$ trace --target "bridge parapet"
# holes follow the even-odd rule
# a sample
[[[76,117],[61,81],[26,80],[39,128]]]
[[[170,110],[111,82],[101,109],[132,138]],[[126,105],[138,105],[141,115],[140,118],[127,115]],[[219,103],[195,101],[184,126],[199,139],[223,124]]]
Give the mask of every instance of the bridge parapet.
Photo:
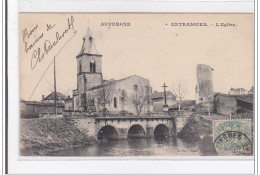
[[[167,129],[168,134],[166,135],[171,136],[175,136],[176,132],[174,131],[176,130],[175,125],[175,120],[174,118],[170,116],[144,117],[128,117],[122,116],[124,117],[120,117],[116,116],[118,117],[97,117],[95,118],[96,124],[96,135],[98,135],[100,131],[103,127],[108,126],[108,125],[114,127],[118,133],[119,139],[126,139],[129,135],[130,129],[134,126],[140,126],[139,128],[143,128],[139,130],[141,133],[142,129],[144,133],[143,137],[154,137],[154,133],[157,126],[161,125],[162,126],[160,127],[165,126],[165,133]],[[140,133],[136,133],[136,135],[140,136]],[[133,128],[131,131],[135,132]],[[138,130],[137,127],[136,128],[135,130]]]

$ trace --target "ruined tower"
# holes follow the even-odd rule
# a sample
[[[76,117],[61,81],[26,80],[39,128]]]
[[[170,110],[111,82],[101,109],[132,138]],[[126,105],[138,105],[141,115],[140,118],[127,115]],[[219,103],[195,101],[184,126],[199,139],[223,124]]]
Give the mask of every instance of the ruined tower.
[[[210,67],[210,66],[202,64],[198,64],[197,67],[197,83],[195,92],[196,94],[196,104],[207,102],[212,102],[213,100],[213,84],[212,71],[215,70]]]
[[[92,88],[93,87],[101,85],[103,80],[102,75],[102,55],[98,54],[95,44],[93,36],[92,36],[89,27],[86,34],[83,38],[83,42],[82,47],[80,52],[77,56],[77,87],[78,93],[82,94],[83,93],[87,90]]]

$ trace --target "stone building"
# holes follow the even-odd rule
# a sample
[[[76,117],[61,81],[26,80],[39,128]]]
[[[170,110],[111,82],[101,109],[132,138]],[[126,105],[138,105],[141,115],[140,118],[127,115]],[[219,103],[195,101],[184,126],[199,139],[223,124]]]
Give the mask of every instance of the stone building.
[[[216,93],[214,96],[214,102],[215,112],[219,114],[230,115],[235,115],[241,118],[251,118],[253,117],[254,103],[254,97],[252,94],[242,95],[231,95],[220,93]]]
[[[210,66],[202,64],[198,64],[197,67],[197,83],[195,91],[196,97],[196,104],[202,103],[204,102],[213,101],[213,84],[212,71],[215,70],[210,67]]]
[[[73,106],[73,97],[72,99],[69,95],[65,100],[64,106],[64,110],[73,110],[74,109]]]
[[[21,118],[38,118],[42,116],[47,116],[54,115],[55,111],[54,102],[54,91],[47,96],[42,95],[42,100],[40,101],[26,101],[22,99],[20,99],[20,114]],[[59,92],[57,92],[56,95],[56,99],[57,101],[56,106],[57,114],[61,114],[64,109],[64,107],[66,96]]]
[[[195,89],[196,103],[196,111],[199,112],[211,112],[213,109],[214,104],[213,103],[214,99],[213,82],[212,73],[213,69],[210,66],[202,64],[198,64],[197,67],[197,84]]]
[[[237,106],[236,99],[230,96],[230,95],[220,93],[216,93],[218,94],[215,94],[214,98],[214,102],[215,108],[216,113],[229,115],[230,114],[234,114],[236,111],[237,110]]]
[[[54,115],[55,110],[53,102],[49,102],[31,101],[26,101],[22,99],[20,101],[20,117],[23,118],[38,118],[44,115],[46,116],[53,115]],[[64,103],[57,103],[57,114],[61,114],[64,109]]]
[[[253,87],[249,90],[247,90],[243,88],[231,88],[229,92],[229,95],[240,95],[253,94],[254,88]]]
[[[153,108],[153,112],[163,112],[163,106],[165,102],[164,101],[164,92],[160,92],[154,91],[152,94],[151,98],[152,100]],[[172,105],[176,104],[176,98],[170,91],[166,91],[166,98],[167,104],[168,106],[172,106]]]
[[[66,99],[66,109],[80,110],[93,111],[99,112],[104,110],[108,110],[111,113],[127,112],[137,114],[143,114],[151,111],[151,104],[149,101],[149,96],[151,93],[151,87],[148,80],[139,76],[135,75],[130,76],[119,80],[103,80],[102,69],[102,55],[98,53],[94,43],[94,39],[91,34],[89,28],[86,35],[83,39],[83,44],[80,53],[76,56],[77,60],[77,89],[73,91],[73,99]]]
[[[46,97],[43,95],[42,96],[42,100],[40,101],[45,102],[49,102],[54,103],[54,101],[55,93],[53,92],[51,93]],[[61,103],[64,104],[65,102],[66,96],[63,94],[59,92],[56,92],[56,99],[57,103]]]

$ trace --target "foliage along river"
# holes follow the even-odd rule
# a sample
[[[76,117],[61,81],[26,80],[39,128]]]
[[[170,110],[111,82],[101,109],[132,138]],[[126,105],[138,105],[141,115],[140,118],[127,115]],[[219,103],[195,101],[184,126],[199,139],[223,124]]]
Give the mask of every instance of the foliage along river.
[[[205,155],[205,153],[201,153],[199,141],[186,141],[179,138],[168,137],[166,138],[131,138],[124,140],[106,141],[97,143],[93,145],[78,148],[63,150],[51,154],[51,156],[89,156],[93,157],[102,156],[161,156],[196,156]]]

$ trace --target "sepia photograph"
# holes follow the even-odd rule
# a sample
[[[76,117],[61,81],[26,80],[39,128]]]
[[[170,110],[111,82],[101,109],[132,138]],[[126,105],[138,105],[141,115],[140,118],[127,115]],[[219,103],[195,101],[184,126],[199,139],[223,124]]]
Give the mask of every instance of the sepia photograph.
[[[216,13],[83,13],[19,13],[19,88],[20,92],[19,147],[20,156],[25,157],[39,156],[44,157],[131,157],[210,156],[214,157],[231,156],[245,157],[254,155],[254,108],[255,93],[254,74],[254,14]]]

